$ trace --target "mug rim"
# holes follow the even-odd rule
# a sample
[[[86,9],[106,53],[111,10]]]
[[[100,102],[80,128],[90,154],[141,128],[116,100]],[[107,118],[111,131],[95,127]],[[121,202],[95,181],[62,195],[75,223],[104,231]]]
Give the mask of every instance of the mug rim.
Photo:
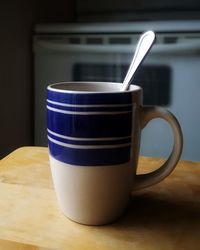
[[[110,89],[99,91],[93,91],[73,89],[67,89],[55,88],[62,85],[69,85],[69,86],[73,84],[84,84],[88,86],[90,85],[94,85],[94,84],[102,86],[103,83],[104,85],[108,84],[113,87],[115,85],[122,86],[122,83],[116,82],[91,81],[71,81],[67,82],[63,81],[65,82],[59,82],[48,85],[47,88],[50,91],[62,93],[67,93],[86,94],[107,94],[105,93],[114,94],[122,94],[135,92],[143,90],[142,89],[140,86],[131,84],[128,90],[124,91],[121,91],[120,88],[117,90],[108,90]]]

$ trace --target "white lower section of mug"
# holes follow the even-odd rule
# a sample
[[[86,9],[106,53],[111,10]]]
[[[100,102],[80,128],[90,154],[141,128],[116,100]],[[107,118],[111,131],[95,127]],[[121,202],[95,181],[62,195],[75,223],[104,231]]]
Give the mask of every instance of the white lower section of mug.
[[[133,183],[134,173],[133,165],[129,162],[129,163],[111,166],[73,166],[59,161],[50,156],[50,162],[53,180],[58,202],[61,209],[65,216],[72,220],[82,224],[93,225],[100,225],[109,223],[119,218],[125,210],[129,201]]]

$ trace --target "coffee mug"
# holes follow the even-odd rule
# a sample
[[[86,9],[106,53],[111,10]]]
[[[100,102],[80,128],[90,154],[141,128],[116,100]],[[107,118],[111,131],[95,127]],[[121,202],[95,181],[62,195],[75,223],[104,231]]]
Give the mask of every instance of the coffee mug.
[[[170,174],[175,167],[181,155],[183,143],[181,128],[176,118],[167,110],[155,107],[142,107],[142,90],[139,86],[131,85],[129,91],[120,91],[121,86],[119,83],[97,82],[63,82],[50,85],[47,89],[47,124],[48,142],[50,163],[53,181],[59,205],[63,213],[72,220],[82,224],[93,225],[100,225],[112,222],[121,216],[125,210],[131,197],[131,191],[148,187],[161,181]],[[173,148],[169,157],[163,165],[158,169],[150,173],[137,175],[136,172],[139,153],[141,130],[145,127],[148,122],[155,118],[161,118],[168,122],[173,132],[174,142]]]

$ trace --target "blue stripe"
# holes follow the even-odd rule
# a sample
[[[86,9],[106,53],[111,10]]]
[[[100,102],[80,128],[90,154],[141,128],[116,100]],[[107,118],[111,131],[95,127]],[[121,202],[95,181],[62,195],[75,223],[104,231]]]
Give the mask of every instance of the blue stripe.
[[[47,109],[48,129],[54,132],[65,136],[76,137],[88,138],[115,137],[122,137],[131,136],[132,122],[132,112],[128,113],[117,114],[109,115],[82,115],[66,114],[55,112]]]
[[[122,164],[130,161],[130,146],[122,147],[118,148],[100,149],[77,149],[65,147],[56,144],[50,141],[48,142],[49,146],[50,154],[56,159],[59,161],[69,164],[83,166],[98,166],[111,165]]]
[[[89,105],[95,104],[94,105],[100,104],[98,105],[105,104],[132,104],[132,94],[131,92],[127,92],[111,93],[108,92],[104,94],[105,93],[97,93],[88,94],[68,93],[64,93],[47,90],[47,95],[49,100],[68,104]]]
[[[47,105],[50,107],[62,110],[78,112],[116,112],[131,111],[132,109],[132,105],[130,105],[122,107],[108,107],[110,106],[104,107],[70,107],[62,106],[57,104],[53,104],[49,102],[47,102]]]
[[[48,132],[48,136],[56,140],[67,144],[78,145],[117,145],[122,144],[131,143],[131,137],[121,139],[109,140],[77,140],[62,138],[52,134]]]

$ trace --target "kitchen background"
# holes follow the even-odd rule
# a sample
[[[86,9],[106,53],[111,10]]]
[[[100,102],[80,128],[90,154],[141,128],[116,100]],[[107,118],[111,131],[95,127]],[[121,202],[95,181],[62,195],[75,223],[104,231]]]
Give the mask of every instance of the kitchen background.
[[[186,1],[172,0],[168,1],[128,0],[121,1],[117,0],[94,1],[90,0],[81,0],[49,1],[45,0],[41,1],[28,1],[22,0],[16,1],[6,0],[0,1],[0,25],[1,29],[0,50],[1,59],[0,76],[0,112],[1,116],[0,131],[0,159],[4,156],[20,146],[30,145],[34,145],[34,65],[33,42],[33,36],[36,25],[40,23],[49,24],[54,23],[87,22],[91,23],[96,22],[110,22],[162,20],[196,20],[200,19],[200,1]],[[198,107],[193,111],[198,113]]]

